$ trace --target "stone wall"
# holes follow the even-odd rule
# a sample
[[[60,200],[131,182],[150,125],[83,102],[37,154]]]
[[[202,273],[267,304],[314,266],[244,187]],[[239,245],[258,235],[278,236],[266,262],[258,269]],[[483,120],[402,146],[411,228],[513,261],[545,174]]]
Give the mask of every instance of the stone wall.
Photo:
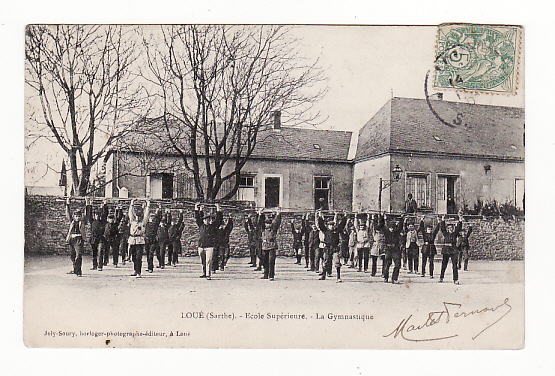
[[[43,196],[25,196],[25,254],[68,254],[68,249],[65,240],[68,228],[68,224],[64,212],[64,201],[61,197]],[[470,240],[472,256],[476,259],[501,260],[522,260],[524,256],[524,235],[525,223],[523,219],[518,220],[486,219],[472,224],[474,228]],[[237,256],[244,256],[248,254],[247,237],[243,225],[245,209],[236,208],[224,210],[225,216],[231,216],[234,220],[234,226],[231,236],[232,253]],[[182,238],[184,252],[188,255],[196,255],[196,245],[198,233],[197,227],[193,217],[193,209],[192,205],[186,205],[185,214],[186,223]],[[281,255],[293,255],[290,224],[292,219],[300,221],[299,216],[291,213],[284,212],[281,228],[278,235],[278,241]],[[163,207],[178,208],[184,206],[183,202],[156,200],[162,203]],[[90,247],[86,241],[86,253],[90,253]],[[72,203],[72,209],[80,205]],[[121,201],[125,206],[129,201]],[[97,198],[96,205],[101,202]],[[437,243],[442,242],[440,237]]]

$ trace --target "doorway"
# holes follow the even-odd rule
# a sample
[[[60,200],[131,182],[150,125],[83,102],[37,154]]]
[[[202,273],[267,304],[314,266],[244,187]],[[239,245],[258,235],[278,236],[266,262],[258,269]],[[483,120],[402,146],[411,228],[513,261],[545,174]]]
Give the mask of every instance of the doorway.
[[[437,188],[437,210],[438,214],[455,214],[458,212],[457,201],[457,191],[456,187],[458,176],[450,175],[438,175],[437,180],[438,183]]]
[[[174,178],[173,174],[167,173],[157,173],[155,174],[151,174],[150,179],[150,191],[152,199],[164,199],[173,198],[173,182]]]
[[[265,208],[276,208],[281,206],[280,198],[281,194],[281,176],[265,176],[265,195],[264,193],[265,200]]]

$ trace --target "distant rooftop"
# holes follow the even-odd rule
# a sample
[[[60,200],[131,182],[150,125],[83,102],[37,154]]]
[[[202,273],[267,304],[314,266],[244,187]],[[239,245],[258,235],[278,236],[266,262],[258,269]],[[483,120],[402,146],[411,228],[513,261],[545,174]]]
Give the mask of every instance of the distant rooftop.
[[[351,143],[352,132],[348,131],[327,130],[312,128],[290,127],[283,126],[276,130],[268,128],[260,130],[257,139],[257,144],[250,158],[288,160],[326,161],[335,162],[347,162]],[[118,149],[128,151],[141,151],[145,149],[154,152],[165,154],[176,154],[163,132],[152,132],[138,131],[129,133],[120,143]],[[197,148],[202,155],[201,150],[205,150],[201,139]],[[155,126],[156,120],[151,120],[149,126]]]

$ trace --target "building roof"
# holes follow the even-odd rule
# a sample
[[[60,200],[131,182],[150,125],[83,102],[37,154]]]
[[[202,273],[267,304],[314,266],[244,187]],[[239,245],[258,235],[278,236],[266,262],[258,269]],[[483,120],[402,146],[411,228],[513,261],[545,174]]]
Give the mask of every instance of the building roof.
[[[351,144],[352,132],[348,131],[326,130],[313,128],[283,127],[279,129],[268,129],[260,130],[257,137],[257,143],[251,157],[261,159],[296,160],[342,162],[349,162],[349,152]],[[175,154],[175,150],[165,136],[165,132],[155,131],[144,129],[131,132],[119,141],[118,149],[125,151],[149,151],[164,154]],[[200,155],[204,149],[203,140],[199,139],[198,151]],[[155,121],[149,121],[150,130],[156,128]]]
[[[359,161],[386,153],[399,152],[430,153],[440,155],[459,156],[463,157],[467,156],[516,160],[524,160],[524,109],[509,107],[481,105],[437,100],[429,100],[434,113],[425,99],[391,98],[359,132],[359,140],[355,160]],[[445,124],[442,120],[450,124]]]
[[[259,134],[257,144],[251,156],[254,158],[291,159],[302,159],[318,161],[347,161],[351,142],[352,132],[347,131],[327,130],[309,128],[287,127],[283,127],[279,130],[268,130],[264,131]]]

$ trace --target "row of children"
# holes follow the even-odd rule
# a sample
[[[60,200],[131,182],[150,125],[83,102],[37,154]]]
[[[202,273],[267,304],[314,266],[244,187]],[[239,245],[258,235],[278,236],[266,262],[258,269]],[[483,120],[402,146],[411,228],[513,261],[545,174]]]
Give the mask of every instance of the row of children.
[[[77,209],[71,213],[69,197],[65,204],[66,215],[71,224],[66,240],[70,246],[73,268],[69,273],[81,276],[82,257],[85,234],[85,225],[90,227],[89,243],[92,251],[92,270],[102,271],[103,267],[107,266],[111,254],[114,267],[118,267],[120,256],[123,265],[128,261],[134,260],[134,276],[140,277],[143,251],[147,255],[148,271],[152,273],[154,269],[154,255],[156,255],[159,269],[178,264],[178,255],[182,253],[181,242],[181,235],[184,229],[183,210],[179,211],[178,217],[172,216],[170,209],[163,211],[160,207],[154,212],[150,212],[150,203],[136,207],[136,200],[132,200],[128,213],[124,213],[122,205],[110,208],[106,200],[98,207],[93,207],[91,198],[85,198],[85,210]]]
[[[332,265],[337,273],[337,281],[341,282],[341,257],[344,265],[368,272],[370,257],[372,261],[371,275],[376,276],[378,259],[382,260],[382,277],[389,282],[389,267],[394,264],[391,282],[397,283],[401,262],[409,267],[409,273],[418,272],[420,252],[422,256],[422,277],[429,262],[430,277],[433,277],[434,258],[436,254],[435,240],[440,228],[444,238],[442,269],[440,279],[442,283],[448,262],[452,260],[454,281],[458,284],[458,271],[464,257],[465,271],[468,264],[468,238],[473,228],[462,229],[462,215],[456,225],[446,225],[444,216],[433,228],[431,222],[426,225],[422,216],[418,229],[403,216],[399,219],[382,215],[356,215],[351,220],[345,212],[341,217],[336,213],[333,218],[326,220],[322,211],[317,211],[312,222],[308,212],[302,219],[300,227],[291,222],[291,228],[297,264],[301,264],[303,248],[307,270],[318,272],[322,281],[332,274]],[[178,217],[172,215],[169,209],[163,211],[160,207],[152,213],[150,200],[137,205],[137,199],[132,200],[126,216],[121,205],[109,209],[106,199],[97,209],[88,197],[85,201],[85,215],[78,209],[71,214],[69,198],[66,202],[66,214],[71,223],[66,242],[70,243],[73,266],[71,273],[80,276],[83,250],[84,226],[89,224],[93,263],[92,270],[102,270],[108,263],[110,253],[117,268],[120,255],[123,263],[132,259],[134,263],[134,276],[141,277],[142,255],[146,253],[149,273],[154,271],[153,255],[157,256],[159,269],[171,265],[175,266],[181,253],[181,237],[184,227],[183,210],[179,211]],[[229,237],[234,224],[230,217],[225,225],[220,205],[216,204],[216,213],[206,213],[203,205],[195,204],[195,217],[199,230],[198,250],[203,269],[202,278],[210,279],[213,272],[224,269],[230,256]],[[249,263],[256,271],[265,270],[262,278],[273,280],[275,275],[275,263],[278,246],[277,235],[281,222],[281,213],[277,209],[273,215],[260,209],[257,213],[246,218],[245,227],[248,237],[251,259]],[[421,250],[418,244],[419,234],[422,240]]]
[[[457,223],[446,225],[445,216],[434,226],[431,222],[425,222],[425,217],[421,217],[418,228],[404,216],[398,219],[390,217],[386,214],[381,215],[355,215],[353,220],[344,213],[340,221],[338,213],[326,221],[322,212],[317,211],[314,222],[309,220],[310,213],[303,217],[300,226],[292,221],[293,248],[296,254],[296,264],[301,264],[303,247],[307,270],[318,272],[322,281],[332,274],[332,263],[337,272],[337,282],[341,282],[341,257],[344,261],[343,264],[367,273],[370,259],[372,259],[371,276],[376,276],[378,259],[382,260],[382,276],[385,282],[389,281],[389,266],[394,265],[391,282],[397,284],[402,261],[405,270],[408,262],[409,273],[418,273],[420,252],[422,256],[422,277],[425,276],[426,265],[429,264],[429,276],[433,279],[434,259],[437,253],[435,242],[437,234],[441,230],[444,240],[442,250],[442,266],[439,282],[443,282],[445,271],[450,259],[452,263],[454,283],[458,284],[458,272],[464,259],[464,267],[467,271],[469,256],[469,237],[473,227],[461,228],[464,218],[460,215]],[[318,267],[321,260],[323,267],[321,273]],[[422,246],[418,247],[419,233]]]

